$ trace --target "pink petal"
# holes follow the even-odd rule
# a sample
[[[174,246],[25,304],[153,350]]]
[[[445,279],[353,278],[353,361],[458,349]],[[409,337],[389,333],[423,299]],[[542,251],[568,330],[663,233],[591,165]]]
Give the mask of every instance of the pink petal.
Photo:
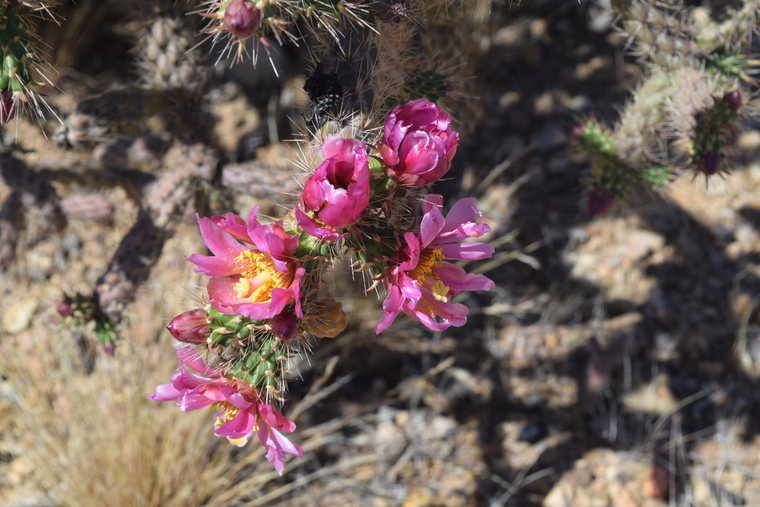
[[[205,361],[200,356],[197,350],[192,347],[178,347],[174,352],[182,364],[189,366],[192,369],[204,375],[214,377],[218,377],[222,375],[221,372],[207,365]]]
[[[443,262],[436,268],[436,272],[440,277],[442,282],[456,293],[464,291],[472,291],[489,290],[495,287],[494,282],[483,275],[477,274],[468,274],[460,266],[447,262]]]
[[[295,207],[295,215],[299,226],[310,235],[326,241],[336,241],[346,234],[340,234],[334,231],[318,226],[314,220],[302,211],[300,207]]]
[[[180,397],[182,393],[176,389],[174,387],[172,384],[162,384],[157,386],[155,392],[149,395],[149,399],[156,401],[175,401]]]
[[[445,258],[449,259],[470,260],[477,260],[489,258],[494,254],[494,248],[490,245],[485,243],[475,242],[467,242],[463,243],[454,243],[438,246],[442,252]]]
[[[269,426],[275,429],[289,433],[295,431],[296,427],[295,423],[291,420],[284,416],[269,404],[259,403],[258,408],[259,414]]]
[[[214,430],[217,435],[233,439],[243,438],[244,437],[251,433],[256,421],[256,417],[255,414],[248,410],[240,410],[231,420],[221,425]]]
[[[303,457],[303,450],[297,445],[293,443],[274,429],[262,424],[257,432],[260,443],[267,449],[266,458],[281,476],[285,467],[285,458],[284,454],[288,453],[298,457]]]
[[[399,270],[404,271],[411,271],[418,266],[421,249],[420,241],[416,234],[410,232],[404,233],[404,239],[407,245],[405,249],[408,259],[399,265]]]
[[[231,260],[238,256],[243,251],[248,249],[229,234],[221,229],[213,220],[196,215],[201,235],[207,247],[217,256],[230,259]]]
[[[427,214],[434,206],[440,210],[443,206],[443,199],[442,195],[438,194],[427,194],[424,199],[422,205],[423,214]]]
[[[193,254],[185,259],[199,266],[194,271],[210,276],[227,276],[238,273],[240,269],[238,263],[234,261],[234,258],[228,257],[205,256],[198,254]]]
[[[231,235],[235,238],[246,243],[252,243],[251,239],[248,233],[246,221],[240,217],[232,213],[228,213],[224,216],[212,216],[211,219],[215,223],[223,230]]]
[[[376,333],[378,334],[389,327],[394,322],[400,311],[404,300],[398,287],[393,286],[389,290],[387,295],[383,303],[383,310],[385,314],[378,322],[376,329]]]
[[[437,237],[444,226],[445,222],[444,218],[439,208],[433,206],[423,217],[420,228],[421,245],[423,249],[432,243]]]
[[[435,312],[431,315],[412,309],[404,309],[405,313],[420,321],[424,325],[430,329],[437,331],[442,331],[452,326],[457,327],[464,325],[467,319],[466,318],[469,310],[465,305],[439,302],[435,302],[433,306]],[[439,322],[438,318],[442,319]]]
[[[187,393],[178,401],[177,406],[183,411],[192,411],[207,407],[212,404],[221,400],[216,400],[203,394],[190,392]]]

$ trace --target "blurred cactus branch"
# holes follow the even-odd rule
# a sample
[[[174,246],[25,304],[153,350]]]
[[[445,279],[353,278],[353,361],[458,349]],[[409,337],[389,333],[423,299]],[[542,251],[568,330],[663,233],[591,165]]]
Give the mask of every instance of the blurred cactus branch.
[[[726,9],[720,20],[710,19],[707,9],[688,8],[679,1],[664,4],[650,0],[613,0],[610,5],[630,49],[646,63],[645,77],[626,105],[615,128],[609,132],[596,122],[590,121],[576,127],[576,137],[591,161],[593,176],[590,183],[596,194],[589,197],[589,208],[606,210],[610,207],[591,205],[600,193],[620,199],[635,186],[656,188],[667,183],[671,174],[690,169],[709,176],[727,168],[736,134],[747,112],[743,98],[751,93],[742,89],[743,85],[753,85],[752,68],[756,63],[741,53],[751,41],[750,35],[756,26],[760,0],[745,0],[740,8]]]
[[[9,153],[2,153],[0,157],[0,175],[8,186],[12,189],[0,211],[0,237],[3,245],[0,249],[0,269],[7,269],[15,257],[15,249],[19,239],[19,233],[24,227],[26,221],[33,220],[43,234],[62,230],[66,225],[67,221],[62,209],[59,196],[54,188],[43,173],[31,169],[19,159]]]

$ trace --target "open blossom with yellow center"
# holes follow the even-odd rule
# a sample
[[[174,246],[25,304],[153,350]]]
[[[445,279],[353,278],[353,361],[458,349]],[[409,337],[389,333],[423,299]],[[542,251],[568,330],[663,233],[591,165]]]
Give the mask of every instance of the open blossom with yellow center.
[[[279,432],[292,433],[295,429],[295,423],[282,415],[273,407],[263,401],[255,389],[243,384],[239,380],[227,377],[220,371],[210,367],[192,347],[180,347],[175,351],[181,363],[179,370],[171,378],[171,383],[159,385],[150,398],[156,401],[173,401],[182,411],[191,411],[209,407],[216,412],[214,423],[215,434],[227,438],[230,443],[239,446],[244,446],[255,432],[259,441],[267,450],[267,459],[281,475],[284,469],[286,453],[302,458],[303,453],[300,447]]]
[[[290,304],[294,304],[296,315],[302,317],[300,294],[300,286],[305,270],[294,256],[299,240],[284,230],[280,222],[269,225],[261,225],[256,218],[257,208],[253,207],[247,222],[235,215],[229,214],[223,217],[198,218],[199,227],[205,243],[214,255],[210,256],[192,255],[187,259],[198,266],[195,270],[212,277],[208,284],[208,291],[211,304],[216,310],[226,314],[238,314],[257,320],[271,319],[279,314]]]
[[[258,303],[270,301],[273,288],[286,289],[293,283],[293,268],[284,273],[277,270],[272,257],[268,254],[251,249],[243,251],[234,259],[241,265],[241,277],[235,285],[235,290],[239,298]]]
[[[469,238],[479,237],[491,229],[481,221],[481,214],[476,210],[474,199],[462,199],[455,204],[445,218],[440,211],[442,200],[440,196],[430,194],[423,205],[424,213],[419,232],[408,232],[404,234],[404,244],[400,245],[396,257],[391,263],[386,273],[385,284],[389,292],[383,304],[384,315],[375,327],[378,333],[390,326],[398,315],[402,311],[434,330],[444,330],[451,326],[462,326],[466,321],[468,310],[466,306],[451,302],[452,297],[461,291],[488,290],[494,286],[493,282],[482,275],[468,274],[459,266],[445,261],[449,259],[476,260],[490,257],[493,253],[493,248],[485,243],[465,242]]]

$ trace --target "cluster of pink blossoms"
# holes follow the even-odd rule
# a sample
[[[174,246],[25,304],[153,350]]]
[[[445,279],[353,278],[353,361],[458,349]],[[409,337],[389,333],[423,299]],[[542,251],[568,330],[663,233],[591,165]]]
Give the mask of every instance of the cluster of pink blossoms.
[[[346,326],[346,317],[339,302],[325,296],[324,278],[337,256],[349,255],[357,259],[358,268],[368,272],[374,282],[387,290],[382,317],[375,328],[378,333],[389,327],[402,312],[437,332],[465,324],[469,308],[451,300],[459,292],[491,289],[495,284],[483,275],[470,274],[450,260],[476,260],[491,257],[494,248],[484,243],[468,241],[490,231],[472,198],[458,200],[444,217],[442,196],[425,193],[425,188],[448,172],[459,141],[450,116],[425,98],[398,106],[388,115],[378,147],[335,134],[327,135],[321,147],[323,160],[306,181],[298,204],[284,220],[266,225],[259,223],[255,206],[245,220],[233,214],[197,219],[201,234],[212,255],[192,255],[187,259],[196,265],[196,271],[209,276],[207,287],[208,306],[179,314],[167,327],[174,337],[185,344],[176,350],[181,366],[169,384],[160,385],[150,398],[160,401],[174,401],[183,411],[212,407],[216,412],[215,433],[243,446],[255,432],[267,452],[267,459],[282,474],[286,454],[302,457],[302,449],[280,433],[295,431],[295,424],[280,413],[274,404],[284,401],[290,358],[307,339],[336,337]],[[407,210],[415,210],[412,220]]]

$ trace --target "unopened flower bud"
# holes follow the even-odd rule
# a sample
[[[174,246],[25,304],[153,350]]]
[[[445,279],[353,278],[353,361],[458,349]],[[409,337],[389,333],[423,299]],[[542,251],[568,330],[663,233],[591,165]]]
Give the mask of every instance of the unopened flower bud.
[[[57,305],[56,309],[60,316],[64,318],[68,317],[72,315],[73,311],[72,305],[69,302],[63,301]]]
[[[109,341],[102,344],[101,349],[105,354],[111,357],[115,355],[116,346],[114,342],[113,341]]]
[[[297,334],[299,322],[297,318],[293,313],[285,312],[278,315],[270,321],[271,328],[279,340],[286,341],[292,339]]]
[[[598,217],[607,213],[613,207],[615,196],[610,191],[603,187],[595,187],[588,196],[587,205],[587,211],[591,217]]]
[[[386,119],[384,127],[384,134],[380,152],[388,168],[388,175],[406,185],[420,187],[427,185],[439,179],[449,170],[458,145],[459,135],[452,125],[452,117],[427,99],[422,98],[395,107]]]
[[[717,173],[720,169],[720,165],[721,157],[719,153],[714,151],[707,151],[700,156],[699,163],[699,167],[702,172],[707,175],[713,175]]]
[[[4,125],[10,121],[17,115],[18,105],[14,99],[12,91],[6,90],[1,92],[0,93],[0,125]]]
[[[168,330],[175,339],[184,343],[197,344],[204,344],[211,330],[208,324],[206,312],[200,309],[196,309],[182,313],[174,318],[167,327]]]
[[[584,131],[585,126],[583,124],[579,123],[577,124],[576,124],[571,128],[570,133],[571,138],[576,140],[580,138]]]
[[[260,29],[262,18],[262,13],[254,4],[247,0],[232,0],[225,9],[223,21],[224,29],[240,39],[245,39],[255,34]]]
[[[734,111],[738,110],[742,104],[742,98],[740,90],[733,90],[735,91],[726,92],[723,97],[723,101]]]

